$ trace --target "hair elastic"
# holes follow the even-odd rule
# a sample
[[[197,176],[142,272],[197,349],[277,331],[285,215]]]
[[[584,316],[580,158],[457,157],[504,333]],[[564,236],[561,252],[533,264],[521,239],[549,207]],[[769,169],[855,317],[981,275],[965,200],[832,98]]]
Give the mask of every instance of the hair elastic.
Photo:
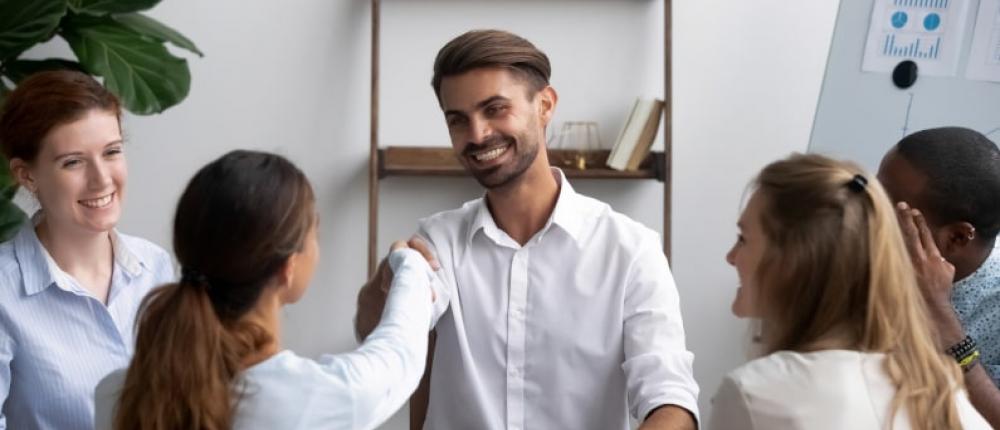
[[[184,267],[181,271],[181,284],[202,285],[207,285],[208,281],[206,277],[195,269]]]
[[[856,192],[863,192],[866,188],[868,184],[868,180],[863,176],[857,173],[847,184],[850,189]]]

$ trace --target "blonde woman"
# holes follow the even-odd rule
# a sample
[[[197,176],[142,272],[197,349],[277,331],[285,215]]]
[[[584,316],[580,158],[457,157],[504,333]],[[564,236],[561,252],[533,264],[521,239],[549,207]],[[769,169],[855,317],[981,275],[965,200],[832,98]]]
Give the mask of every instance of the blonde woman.
[[[970,404],[962,385],[961,371],[954,361],[937,349],[893,207],[879,183],[856,166],[815,155],[795,155],[767,166],[756,179],[756,187],[739,221],[740,236],[726,259],[737,269],[740,285],[732,310],[739,317],[759,318],[762,323],[761,345],[764,355],[728,373],[715,397],[712,424],[715,429],[915,429],[930,430],[991,428]]]

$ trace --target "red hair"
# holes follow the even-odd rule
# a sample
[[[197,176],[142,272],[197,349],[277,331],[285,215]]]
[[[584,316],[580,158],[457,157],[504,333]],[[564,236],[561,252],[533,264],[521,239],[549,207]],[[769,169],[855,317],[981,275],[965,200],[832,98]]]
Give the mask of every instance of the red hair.
[[[17,158],[29,162],[34,161],[41,149],[41,142],[50,131],[56,127],[79,119],[94,109],[113,113],[121,120],[121,105],[119,99],[89,75],[75,71],[61,70],[40,72],[25,79],[9,94],[0,111],[0,149],[7,159]]]

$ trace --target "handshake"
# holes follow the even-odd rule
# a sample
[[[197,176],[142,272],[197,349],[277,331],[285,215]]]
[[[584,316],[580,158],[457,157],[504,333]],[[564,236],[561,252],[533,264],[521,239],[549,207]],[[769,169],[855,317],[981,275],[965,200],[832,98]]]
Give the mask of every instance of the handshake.
[[[380,263],[371,279],[362,287],[358,294],[357,311],[355,318],[355,335],[358,342],[362,342],[375,328],[381,319],[391,286],[394,278],[394,274],[387,255]],[[432,270],[436,271],[440,269],[440,265],[426,241],[415,236],[406,241],[401,240],[393,242],[390,247],[390,255],[400,250],[411,249],[420,253],[428,263]],[[433,302],[437,300],[436,292],[431,288]]]

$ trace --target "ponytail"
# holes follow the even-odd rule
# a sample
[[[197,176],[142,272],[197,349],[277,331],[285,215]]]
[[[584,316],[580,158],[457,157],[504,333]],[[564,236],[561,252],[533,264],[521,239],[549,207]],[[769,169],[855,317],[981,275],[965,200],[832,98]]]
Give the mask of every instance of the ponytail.
[[[871,251],[871,277],[865,328],[862,338],[862,346],[871,350],[884,351],[886,355],[885,370],[898,389],[891,405],[894,414],[906,408],[913,429],[958,430],[962,428],[955,400],[957,388],[963,388],[963,377],[957,364],[938,350],[925,303],[915,286],[917,282],[908,255],[902,247],[903,242],[893,207],[887,199],[876,198],[871,200],[873,208],[869,216],[869,223],[874,227],[869,244]]]
[[[232,151],[202,168],[191,180],[180,199],[174,223],[174,251],[183,268],[180,282],[157,288],[144,299],[138,316],[135,354],[125,380],[114,422],[115,429],[173,430],[178,429],[220,430],[230,429],[241,388],[237,382],[240,372],[275,343],[276,335],[245,316],[254,308],[264,291],[292,255],[302,250],[307,236],[316,223],[314,194],[304,174],[289,161],[277,155],[251,151]]]
[[[955,401],[956,391],[964,386],[959,367],[938,350],[926,307],[917,285],[917,281],[891,202],[878,181],[869,181],[860,167],[813,154],[793,156],[773,163],[762,170],[757,182],[764,204],[758,220],[769,242],[757,270],[767,325],[765,348],[768,353],[780,350],[802,351],[827,336],[844,334],[843,347],[865,352],[885,354],[884,369],[897,390],[892,398],[890,421],[896,414],[906,412],[913,430],[957,430],[962,428]]]
[[[114,421],[114,428],[120,430],[136,429],[157,430],[180,429],[225,430],[231,428],[235,393],[238,389],[234,383],[246,357],[268,342],[271,337],[262,327],[244,321],[226,325],[218,318],[204,285],[182,283],[165,285],[153,291],[144,299],[139,315],[135,354],[126,376]]]

